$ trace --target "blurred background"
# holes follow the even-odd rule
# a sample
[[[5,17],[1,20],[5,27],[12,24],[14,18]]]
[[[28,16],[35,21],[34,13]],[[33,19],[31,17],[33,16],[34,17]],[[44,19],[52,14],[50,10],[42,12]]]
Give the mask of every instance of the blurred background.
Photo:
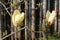
[[[60,0],[0,0],[0,40],[60,40]],[[25,14],[25,18],[23,22],[23,25],[19,27],[14,27],[13,23],[12,25],[11,17],[14,11],[15,9],[16,11],[16,9],[20,11],[20,12],[24,12]],[[53,24],[47,28],[46,27],[45,18],[46,20],[46,13],[48,9],[51,13],[54,9],[55,11],[55,7],[57,11],[57,17],[55,19]],[[45,32],[44,28],[45,29],[47,29],[45,30],[49,32]]]

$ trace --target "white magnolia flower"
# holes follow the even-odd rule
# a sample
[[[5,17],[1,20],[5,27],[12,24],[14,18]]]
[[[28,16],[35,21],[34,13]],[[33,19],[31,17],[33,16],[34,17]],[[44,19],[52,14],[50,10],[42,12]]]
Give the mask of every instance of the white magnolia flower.
[[[55,19],[55,18],[57,14],[55,11],[52,11],[52,12],[49,17],[48,20],[48,24],[51,25]]]
[[[22,12],[21,14],[19,10],[15,10],[12,16],[12,22],[14,26],[21,26],[24,19],[24,13]]]

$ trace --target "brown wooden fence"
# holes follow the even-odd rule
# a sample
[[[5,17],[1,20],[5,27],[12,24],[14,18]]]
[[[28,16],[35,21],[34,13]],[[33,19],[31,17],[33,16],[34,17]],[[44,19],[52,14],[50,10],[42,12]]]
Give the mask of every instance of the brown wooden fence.
[[[46,38],[46,40],[47,40],[46,33],[43,31],[42,32],[42,28],[46,27],[45,19],[46,17],[46,13],[48,9],[50,12],[54,9],[57,8],[57,12],[58,10],[57,15],[57,16],[53,25],[53,28],[50,29],[51,32],[52,30],[51,34],[52,32],[55,33],[55,32],[58,33],[58,37],[60,34],[60,0],[0,0],[0,40],[38,40],[39,37],[40,39],[43,35],[43,38]],[[12,14],[15,9],[14,6],[18,5],[17,6],[19,7],[15,8],[21,11],[19,12],[24,12],[25,14],[25,16],[24,25],[20,27],[14,27],[12,23],[11,18]],[[16,3],[16,5],[12,6],[11,6],[15,1]]]

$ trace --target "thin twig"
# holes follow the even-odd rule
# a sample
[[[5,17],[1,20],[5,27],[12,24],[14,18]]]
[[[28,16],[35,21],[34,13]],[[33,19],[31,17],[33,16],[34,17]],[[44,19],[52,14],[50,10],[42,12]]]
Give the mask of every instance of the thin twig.
[[[18,31],[13,32],[10,34],[2,38],[2,40],[18,32],[21,30],[25,29],[25,27],[22,28],[17,30]]]
[[[7,13],[11,16],[10,12],[9,12],[4,4],[0,1],[0,4],[6,9]]]

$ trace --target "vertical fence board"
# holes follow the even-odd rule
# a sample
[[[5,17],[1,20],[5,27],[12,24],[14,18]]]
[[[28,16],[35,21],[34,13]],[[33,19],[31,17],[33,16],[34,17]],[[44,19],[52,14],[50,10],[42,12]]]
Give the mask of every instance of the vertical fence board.
[[[54,22],[54,32],[57,32],[57,15]],[[59,8],[57,6],[59,5],[57,4],[58,2],[59,1],[55,0],[55,7],[54,9],[57,10],[55,8]]]
[[[46,18],[46,0],[43,0],[43,24],[42,24],[42,28],[44,27],[45,28],[46,27],[45,18]],[[46,38],[46,34],[44,33],[44,31],[43,31],[43,38]],[[42,29],[43,30],[43,29]]]
[[[48,10],[50,10],[50,0],[46,0],[48,1],[47,5],[48,3]]]
[[[17,31],[17,36],[18,40],[21,40],[21,31],[19,31],[18,33]],[[17,0],[17,4],[19,1],[20,3],[19,2],[20,6],[19,5],[18,9],[21,13],[21,3],[20,1],[22,0]],[[17,30],[21,28],[22,27],[18,27]]]
[[[34,15],[35,13],[35,0],[32,0],[32,21],[31,30],[35,31],[35,26],[34,28],[35,25],[35,21],[34,23],[35,19]],[[32,40],[36,39],[35,38],[35,34],[36,33],[32,32]]]
[[[13,0],[13,4],[17,3],[17,0]],[[16,32],[14,38],[15,36],[15,40],[17,40],[17,34]],[[14,31],[17,31],[17,29],[18,28],[14,27]],[[14,7],[15,10],[17,7]]]
[[[41,31],[42,21],[42,13],[41,8],[42,10],[42,5],[40,5],[40,9],[39,16],[40,16],[39,23],[39,31]],[[41,37],[41,32],[39,36]],[[40,3],[42,3],[41,0],[40,1]]]
[[[29,0],[29,27],[31,30],[31,26],[32,22],[31,23],[32,19],[31,18],[32,8],[30,7],[32,7],[31,3],[32,5],[32,0]],[[30,34],[29,40],[33,39],[31,37],[31,31],[29,31],[29,36]]]
[[[0,40],[2,40],[1,37],[1,13],[0,16]],[[0,9],[1,9],[1,8],[0,7]]]
[[[13,28],[12,19],[11,20],[11,34],[13,32]],[[13,10],[13,8],[11,6],[11,14],[12,16]],[[11,39],[11,40],[15,40],[12,38],[14,38],[12,34]],[[11,0],[11,5],[13,1],[14,0]],[[12,18],[13,17],[11,17],[11,18]]]
[[[26,26],[25,31],[25,40],[27,40],[27,29],[26,29],[28,26],[28,22],[27,13],[28,7],[27,3],[28,5],[27,0],[23,0],[25,1],[25,28]]]
[[[58,35],[59,37],[60,29],[60,0],[59,1],[59,9],[58,20]]]

